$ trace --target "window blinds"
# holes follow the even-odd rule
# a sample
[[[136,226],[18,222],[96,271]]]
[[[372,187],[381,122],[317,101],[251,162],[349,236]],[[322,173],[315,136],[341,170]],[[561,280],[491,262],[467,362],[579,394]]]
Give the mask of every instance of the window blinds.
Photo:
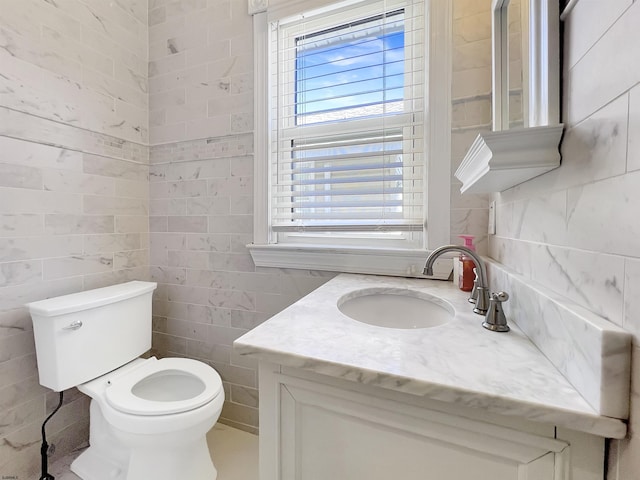
[[[424,56],[423,1],[394,2],[388,1],[360,3],[316,15],[307,15],[290,22],[284,21],[272,23],[271,50],[271,211],[272,229],[277,232],[332,231],[348,232],[377,231],[422,231],[424,222],[424,138],[423,134]]]

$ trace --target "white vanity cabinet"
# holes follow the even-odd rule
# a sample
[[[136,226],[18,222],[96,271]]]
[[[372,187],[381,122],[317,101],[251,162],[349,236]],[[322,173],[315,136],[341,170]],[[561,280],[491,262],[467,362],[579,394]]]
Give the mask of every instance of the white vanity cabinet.
[[[468,480],[603,480],[604,439],[596,436],[557,428],[551,425],[504,417],[479,410],[426,400],[420,397],[265,362],[260,363],[260,480]]]
[[[624,399],[628,399],[630,334],[605,322],[551,303],[543,318],[557,328],[553,342],[567,348],[564,356],[550,355],[561,368],[571,361],[570,381],[541,351],[514,322],[509,333],[495,333],[482,328],[465,295],[448,282],[435,282],[413,279],[342,274],[233,342],[236,353],[259,361],[261,480],[604,480],[605,438],[624,438],[627,430]],[[450,306],[456,314],[449,322],[430,328],[404,329],[371,325],[351,319],[339,310],[340,301],[365,292],[388,292],[396,289],[429,295]],[[518,288],[518,298],[530,298]],[[553,316],[558,310],[566,313],[565,317]],[[580,331],[581,344],[572,338]]]

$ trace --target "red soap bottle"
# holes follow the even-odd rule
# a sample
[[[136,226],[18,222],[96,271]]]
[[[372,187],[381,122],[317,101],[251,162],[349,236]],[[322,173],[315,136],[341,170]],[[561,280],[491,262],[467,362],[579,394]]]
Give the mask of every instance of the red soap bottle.
[[[475,277],[473,270],[475,268],[475,264],[471,257],[462,253],[459,258],[459,270],[458,285],[461,290],[469,293],[473,288]],[[460,235],[459,237],[464,240],[464,246],[475,252],[475,246],[473,243],[474,236],[468,235]]]

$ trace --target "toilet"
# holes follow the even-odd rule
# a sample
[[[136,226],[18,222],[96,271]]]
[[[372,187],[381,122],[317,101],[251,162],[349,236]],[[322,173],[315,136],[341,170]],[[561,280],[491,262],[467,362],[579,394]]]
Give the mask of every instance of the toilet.
[[[205,436],[219,418],[225,397],[221,379],[217,372],[205,363],[185,358],[138,358],[151,348],[152,295],[157,283],[134,281],[126,283],[72,294],[27,304],[32,317],[40,383],[56,392],[75,387],[90,397],[90,447],[71,464],[71,470],[84,480],[174,480],[178,478],[193,480],[215,480],[217,473],[210,456]]]

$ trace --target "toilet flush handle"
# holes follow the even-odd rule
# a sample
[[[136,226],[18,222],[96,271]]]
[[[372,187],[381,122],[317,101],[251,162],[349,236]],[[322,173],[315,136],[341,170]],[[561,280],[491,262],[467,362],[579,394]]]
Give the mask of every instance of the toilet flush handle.
[[[63,330],[77,330],[83,326],[83,325],[82,321],[78,321],[80,320],[72,322],[72,323],[65,327],[63,327]]]

